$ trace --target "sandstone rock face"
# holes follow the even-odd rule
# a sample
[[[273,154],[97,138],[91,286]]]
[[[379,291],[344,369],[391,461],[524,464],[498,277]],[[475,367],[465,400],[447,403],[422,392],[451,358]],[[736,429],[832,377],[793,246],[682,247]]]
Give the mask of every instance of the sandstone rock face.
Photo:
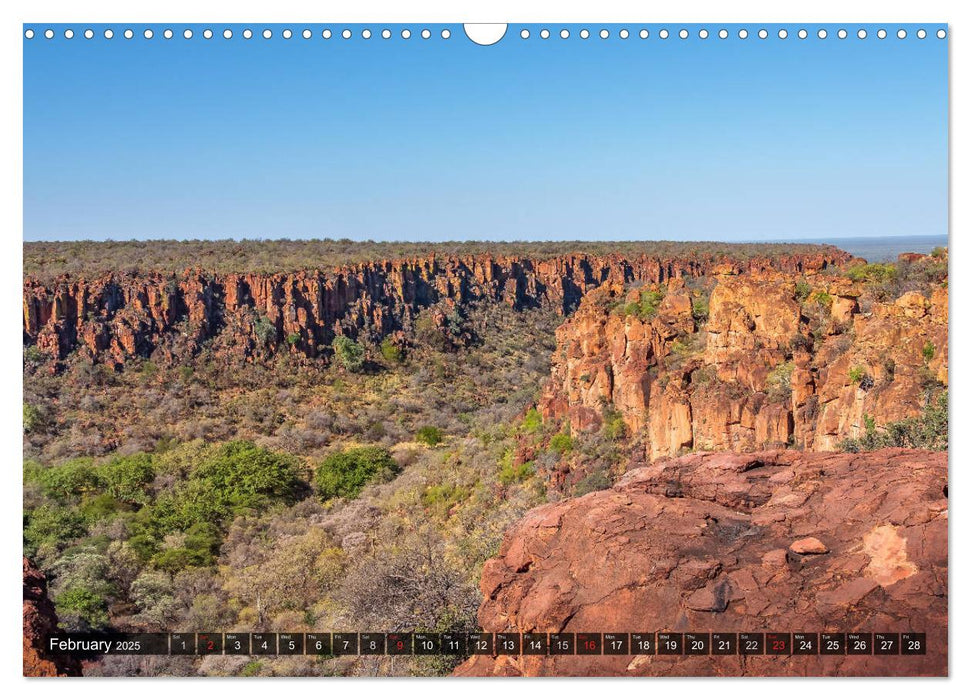
[[[554,632],[718,631],[731,632],[927,632],[927,656],[569,656],[473,657],[458,668],[457,675],[831,675],[898,676],[947,674],[947,539],[946,454],[896,449],[862,454],[808,453],[781,450],[748,454],[708,453],[663,460],[629,472],[614,488],[533,509],[507,533],[498,557],[485,563],[481,580],[480,624],[485,631]],[[803,554],[790,546],[799,540],[808,546]]]
[[[336,334],[376,339],[410,327],[417,311],[442,301],[461,304],[489,299],[516,307],[547,306],[565,314],[573,311],[586,293],[606,282],[658,282],[674,278],[707,275],[717,267],[737,271],[776,269],[797,272],[822,269],[845,260],[847,255],[835,249],[827,253],[726,260],[709,257],[677,258],[570,255],[540,260],[518,257],[437,257],[358,264],[327,271],[317,270],[291,274],[212,274],[191,270],[180,274],[146,273],[107,276],[90,280],[65,277],[50,284],[27,278],[23,290],[23,331],[25,345],[34,344],[57,362],[75,350],[92,359],[121,364],[133,357],[161,353],[162,358],[190,356],[204,342],[220,337],[229,354],[243,360],[280,350],[315,357],[327,349]]]
[[[57,630],[57,619],[53,605],[47,596],[46,577],[24,557],[23,562],[23,675],[28,677],[51,676],[81,676],[81,666],[78,661],[67,656],[49,653],[44,647],[45,640]]]
[[[666,296],[650,320],[623,311],[639,292],[621,284],[608,284],[586,295],[577,312],[558,329],[551,378],[538,405],[545,419],[566,420],[574,431],[600,428],[606,406],[620,413],[630,433],[644,441],[648,459],[679,454],[686,449],[744,451],[789,446],[803,449],[832,450],[843,440],[864,434],[868,418],[880,425],[920,414],[928,378],[947,386],[948,295],[946,286],[936,286],[928,296],[915,291],[860,309],[861,285],[838,275],[806,275],[814,295],[800,302],[794,275],[762,270],[737,274],[730,270],[718,274],[709,298],[707,323],[693,317],[692,303],[704,293],[686,289],[682,279],[655,286]]]

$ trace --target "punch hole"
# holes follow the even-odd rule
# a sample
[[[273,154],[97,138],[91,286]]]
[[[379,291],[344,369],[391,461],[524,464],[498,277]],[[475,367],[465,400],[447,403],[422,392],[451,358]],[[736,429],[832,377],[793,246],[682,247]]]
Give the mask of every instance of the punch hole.
[[[28,39],[33,39],[35,35],[35,33],[33,29],[27,29],[24,34],[25,38]]]
[[[669,34],[668,30],[666,29],[661,29],[658,34],[659,36],[662,40],[666,40],[668,38]]]
[[[463,26],[466,36],[475,43],[481,46],[488,46],[496,44],[505,36],[508,26],[507,24],[464,24]],[[548,31],[544,30],[544,31],[548,37]]]
[[[620,38],[625,40],[629,37],[629,33],[628,29],[624,28],[626,29],[622,29],[619,33]]]
[[[683,40],[687,39],[689,35],[688,31],[686,29],[682,29],[679,33],[679,37]]]
[[[74,31],[71,29],[66,29],[64,32],[64,38],[69,40],[74,38]]]
[[[639,35],[642,40],[645,40],[649,38],[650,34],[649,30],[645,28],[640,30]]]
[[[701,29],[698,33],[699,38],[703,40],[707,39],[709,37],[709,33],[707,29]]]
[[[187,40],[192,38],[193,37],[193,33],[191,29],[185,29],[183,33],[183,37]]]

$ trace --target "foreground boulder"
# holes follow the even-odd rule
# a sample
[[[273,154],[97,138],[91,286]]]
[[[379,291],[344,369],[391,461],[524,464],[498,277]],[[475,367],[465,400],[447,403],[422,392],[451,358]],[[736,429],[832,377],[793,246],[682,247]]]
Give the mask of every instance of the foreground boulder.
[[[68,656],[48,653],[44,647],[46,639],[57,630],[57,619],[53,605],[47,595],[46,577],[24,557],[23,562],[23,675],[31,677],[48,676],[81,676],[81,667],[78,661]]]
[[[927,656],[475,656],[456,669],[457,675],[863,675],[870,676],[947,675],[947,466],[946,453],[892,449],[859,454],[776,451],[749,454],[701,453],[660,461],[628,473],[614,488],[533,509],[506,536],[498,557],[486,562],[481,580],[480,624],[485,631],[554,632],[927,632]]]

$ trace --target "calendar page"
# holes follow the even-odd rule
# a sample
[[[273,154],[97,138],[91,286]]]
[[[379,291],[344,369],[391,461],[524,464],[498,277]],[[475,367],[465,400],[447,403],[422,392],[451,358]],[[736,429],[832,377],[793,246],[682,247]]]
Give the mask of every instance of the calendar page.
[[[160,677],[948,676],[949,26],[943,23],[230,23],[25,23],[23,44],[23,675]]]

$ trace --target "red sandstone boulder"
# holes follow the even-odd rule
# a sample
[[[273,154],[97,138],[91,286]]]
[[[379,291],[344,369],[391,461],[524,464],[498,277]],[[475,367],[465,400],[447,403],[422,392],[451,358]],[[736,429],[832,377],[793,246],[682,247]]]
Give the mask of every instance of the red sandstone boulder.
[[[457,668],[456,675],[945,675],[947,671],[947,466],[945,453],[900,449],[858,454],[777,451],[748,454],[693,454],[631,471],[614,488],[533,509],[507,533],[498,557],[485,563],[480,584],[484,597],[478,620],[485,631],[556,632],[722,631],[727,632],[927,632],[927,656],[624,656],[474,657]]]

